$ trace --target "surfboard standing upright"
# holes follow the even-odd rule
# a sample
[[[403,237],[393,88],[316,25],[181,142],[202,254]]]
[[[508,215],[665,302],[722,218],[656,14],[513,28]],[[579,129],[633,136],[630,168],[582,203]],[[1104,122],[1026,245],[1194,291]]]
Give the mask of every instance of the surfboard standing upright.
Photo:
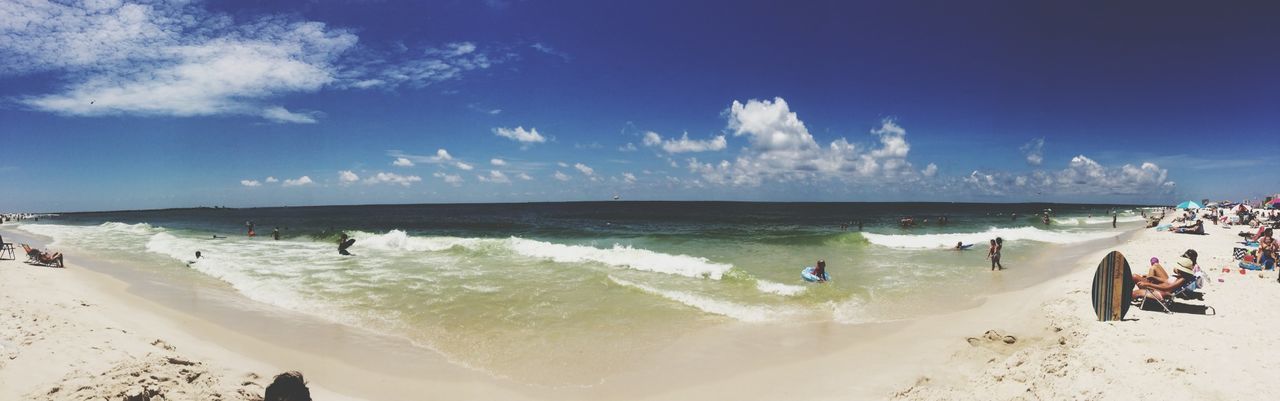
[[[1129,264],[1123,255],[1117,251],[1111,251],[1098,265],[1093,281],[1091,297],[1094,309],[1099,321],[1109,321],[1122,320],[1131,305],[1132,297],[1131,289],[1135,286]]]

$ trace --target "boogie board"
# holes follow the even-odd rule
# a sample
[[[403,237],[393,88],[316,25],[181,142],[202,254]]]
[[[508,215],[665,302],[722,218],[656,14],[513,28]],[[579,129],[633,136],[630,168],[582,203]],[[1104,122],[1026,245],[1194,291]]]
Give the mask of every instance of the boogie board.
[[[807,267],[802,270],[801,275],[803,279],[809,282],[818,282],[819,278],[813,274],[814,267]],[[822,279],[826,281],[831,281],[828,273],[824,272]]]
[[[1098,266],[1093,280],[1091,296],[1094,310],[1099,321],[1111,321],[1122,320],[1131,304],[1132,298],[1132,289],[1135,285],[1129,265],[1123,255],[1117,251],[1112,251],[1104,257]]]
[[[338,250],[341,255],[350,255],[350,253],[346,250],[355,243],[355,238],[351,238],[339,244]]]

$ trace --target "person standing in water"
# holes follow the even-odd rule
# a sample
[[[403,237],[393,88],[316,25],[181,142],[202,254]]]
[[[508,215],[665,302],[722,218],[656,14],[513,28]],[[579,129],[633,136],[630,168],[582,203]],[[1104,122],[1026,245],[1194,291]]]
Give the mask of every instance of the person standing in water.
[[[858,229],[860,232],[863,231],[863,222],[862,220],[858,220],[857,225],[858,225]]]
[[[1118,214],[1119,213],[1113,213],[1113,223],[1112,221],[1113,228],[1117,228]]]
[[[348,256],[352,255],[346,250],[355,243],[355,239],[350,239],[346,233],[342,233],[338,241],[338,251],[340,255]]]
[[[274,240],[279,240],[280,238],[280,232],[278,227],[274,227],[273,229],[272,236]]]
[[[246,225],[248,229],[247,236],[252,237],[256,236],[255,229],[254,231],[255,225],[252,221],[248,221],[247,220]]]

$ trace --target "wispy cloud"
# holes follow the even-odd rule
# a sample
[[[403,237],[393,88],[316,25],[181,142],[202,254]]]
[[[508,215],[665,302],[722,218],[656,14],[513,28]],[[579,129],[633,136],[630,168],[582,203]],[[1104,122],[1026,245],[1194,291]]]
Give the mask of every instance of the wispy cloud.
[[[542,53],[558,57],[567,62],[571,61],[570,55],[562,51],[560,51],[545,43],[537,42],[529,46],[532,48]]]
[[[1035,166],[1040,166],[1043,161],[1043,156],[1044,138],[1036,138],[1025,144],[1020,149],[1024,155],[1028,165]]]
[[[240,184],[246,187],[255,187],[262,186],[260,182],[256,180],[251,180],[245,179],[247,180],[242,180],[241,179]]]
[[[379,172],[370,176],[363,181],[367,184],[395,184],[407,187],[416,182],[421,182],[421,177],[414,175],[401,175],[393,173]]]
[[[131,115],[184,117],[222,115],[250,115],[281,123],[317,123],[318,112],[293,110],[269,102],[285,95],[314,92],[327,88],[371,88],[420,87],[460,78],[465,72],[488,68],[507,59],[505,55],[496,57],[469,42],[457,42],[394,55],[358,45],[359,37],[352,31],[293,16],[275,15],[237,17],[204,9],[202,2],[166,2],[126,3],[107,1],[68,3],[21,1],[0,4],[0,75],[13,76],[46,73],[60,77],[65,84],[51,93],[23,95],[15,100],[35,109],[71,116]]]
[[[655,147],[659,147],[664,151],[670,154],[679,153],[716,151],[722,150],[727,147],[727,142],[725,136],[721,135],[705,140],[690,140],[686,131],[680,139],[664,139],[656,132],[648,131],[643,136],[643,142],[646,146]]]

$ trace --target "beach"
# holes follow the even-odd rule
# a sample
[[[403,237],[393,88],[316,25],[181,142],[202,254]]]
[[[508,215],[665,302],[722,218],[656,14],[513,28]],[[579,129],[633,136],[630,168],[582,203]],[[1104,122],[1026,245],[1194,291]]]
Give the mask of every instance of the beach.
[[[833,319],[770,324],[722,318],[693,328],[669,342],[651,345],[594,384],[565,386],[537,384],[467,365],[400,337],[337,322],[248,299],[232,286],[196,282],[174,283],[146,271],[130,270],[128,259],[92,260],[63,245],[69,261],[65,269],[38,267],[15,261],[0,261],[0,293],[4,294],[0,394],[1,399],[116,399],[135,394],[163,394],[164,399],[253,399],[277,373],[296,369],[307,376],[316,400],[472,399],[618,399],[832,399],[1135,399],[1149,396],[1167,399],[1239,399],[1263,393],[1266,374],[1276,368],[1277,354],[1263,346],[1277,313],[1264,299],[1278,288],[1274,272],[1220,273],[1230,261],[1236,231],[1210,225],[1207,235],[1186,235],[1136,228],[1121,236],[1094,239],[1018,268],[1056,271],[1044,281],[997,290],[961,305],[918,316],[851,324]],[[1203,301],[1178,301],[1173,314],[1133,308],[1122,322],[1097,323],[1089,303],[1089,284],[1099,259],[1113,249],[1126,254],[1135,272],[1145,272],[1148,257],[1169,261],[1189,248],[1200,251],[1200,265],[1213,276]],[[5,228],[4,240],[43,246],[46,239]],[[970,273],[1015,279],[1016,270],[992,272],[978,265]],[[548,364],[546,371],[579,372]],[[591,354],[578,357],[590,366]]]

